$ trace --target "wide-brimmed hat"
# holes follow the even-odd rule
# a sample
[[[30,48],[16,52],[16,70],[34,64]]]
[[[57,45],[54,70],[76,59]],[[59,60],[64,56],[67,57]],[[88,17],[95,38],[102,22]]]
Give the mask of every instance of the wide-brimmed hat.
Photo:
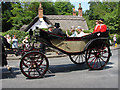
[[[55,25],[54,26],[58,28],[60,27],[60,23],[55,23]]]
[[[48,24],[48,28],[52,28],[54,27],[50,24],[49,26]]]

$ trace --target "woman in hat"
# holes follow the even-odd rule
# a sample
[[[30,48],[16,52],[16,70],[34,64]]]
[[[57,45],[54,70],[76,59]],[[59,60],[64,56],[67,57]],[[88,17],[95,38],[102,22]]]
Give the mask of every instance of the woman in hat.
[[[66,30],[66,33],[69,38],[70,37],[77,37],[78,33],[75,31],[75,27],[73,25],[71,28],[72,35],[70,36],[67,32]]]
[[[79,25],[77,29],[79,33],[77,36],[77,37],[81,37],[85,35],[85,33],[83,32],[81,27]]]

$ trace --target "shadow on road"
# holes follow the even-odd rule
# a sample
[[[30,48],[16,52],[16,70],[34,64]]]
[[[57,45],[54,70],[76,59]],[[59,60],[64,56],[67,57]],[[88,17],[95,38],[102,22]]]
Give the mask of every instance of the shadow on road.
[[[15,78],[16,78],[17,75],[22,73],[19,71],[19,68],[15,68],[13,67],[11,71],[9,71],[5,68],[2,68],[2,77],[0,77],[0,79]]]
[[[49,71],[51,71],[51,73],[60,73],[63,72],[63,73],[66,73],[66,72],[72,72],[72,71],[80,71],[80,70],[85,70],[88,69],[88,71],[94,71],[94,70],[90,70],[89,67],[87,66],[87,64],[77,65],[76,64],[52,65],[49,66]],[[112,66],[108,66],[111,65],[115,63],[112,63],[112,62],[108,62],[108,64],[103,68],[105,71],[106,69],[114,68]],[[55,75],[51,75],[51,76],[49,76],[49,74],[47,75],[47,77],[50,77]],[[99,70],[95,70],[95,71],[99,71]],[[46,76],[45,77],[46,77]]]

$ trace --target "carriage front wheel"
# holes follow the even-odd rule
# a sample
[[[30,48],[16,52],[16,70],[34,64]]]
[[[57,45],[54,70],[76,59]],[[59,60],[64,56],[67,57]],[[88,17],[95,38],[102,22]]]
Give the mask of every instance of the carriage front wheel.
[[[23,74],[24,75],[29,78],[38,78],[43,77],[43,76],[46,72],[48,69],[49,64],[48,60],[45,55],[37,51],[33,51],[26,53],[22,58],[20,62],[20,67],[21,71]]]
[[[87,65],[88,65],[90,69],[99,70],[99,69],[103,69],[104,66],[108,63],[110,56],[110,50],[109,46],[106,42],[99,40],[95,42],[90,45],[87,50],[86,53],[85,57]]]

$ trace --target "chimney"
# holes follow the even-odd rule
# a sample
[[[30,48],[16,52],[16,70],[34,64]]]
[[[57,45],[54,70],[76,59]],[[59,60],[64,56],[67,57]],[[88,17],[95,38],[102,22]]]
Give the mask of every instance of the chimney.
[[[78,16],[82,16],[82,12],[81,3],[79,3],[78,14]]]
[[[43,18],[43,10],[41,2],[40,3],[38,10],[38,14],[39,18]]]
[[[76,16],[75,8],[73,8],[73,16]]]

